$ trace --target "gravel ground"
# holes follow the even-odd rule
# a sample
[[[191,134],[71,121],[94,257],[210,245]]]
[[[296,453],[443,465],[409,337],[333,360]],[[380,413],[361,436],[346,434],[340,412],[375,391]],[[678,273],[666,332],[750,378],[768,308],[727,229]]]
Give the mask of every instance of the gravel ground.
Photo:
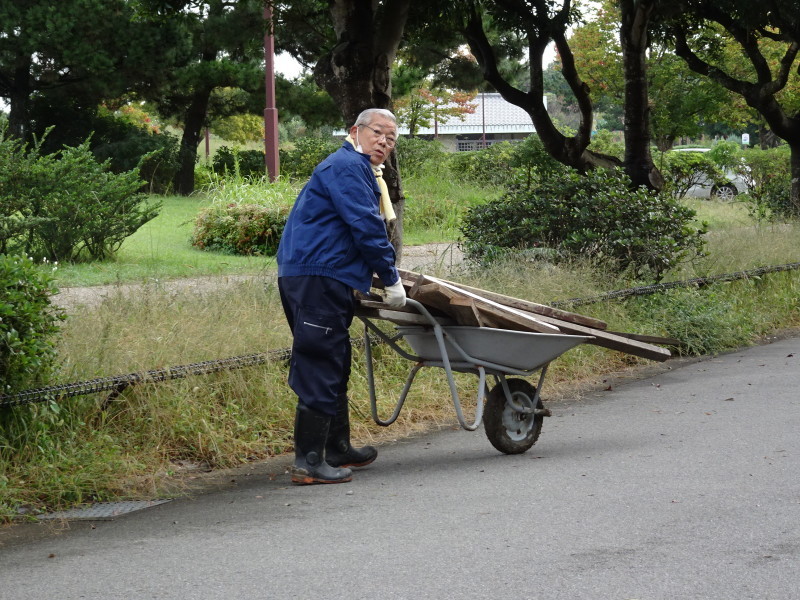
[[[154,286],[168,293],[176,293],[186,290],[201,293],[226,285],[234,284],[265,276],[228,275],[224,276],[212,276],[153,282],[148,284],[115,284],[102,286],[80,287],[64,287],[53,298],[53,302],[69,312],[83,306],[92,307],[97,305],[110,295],[125,295],[138,293],[146,286]],[[439,243],[416,246],[403,247],[403,254],[400,266],[405,269],[415,271],[423,270],[440,272],[448,270],[458,265],[463,260],[463,255],[455,243]]]

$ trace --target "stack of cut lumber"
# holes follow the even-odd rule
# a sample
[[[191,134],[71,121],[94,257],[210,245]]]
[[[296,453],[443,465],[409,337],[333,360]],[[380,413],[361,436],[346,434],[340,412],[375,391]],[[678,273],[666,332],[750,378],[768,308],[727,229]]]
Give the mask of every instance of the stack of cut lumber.
[[[399,270],[408,297],[424,305],[443,325],[452,324],[544,333],[557,333],[592,336],[588,343],[657,361],[663,361],[670,357],[670,351],[654,344],[679,345],[677,340],[666,338],[608,331],[606,323],[594,318],[519,299],[406,270]],[[400,309],[389,309],[386,304],[373,300],[361,300],[357,315],[370,318],[385,319],[398,324],[424,324],[429,323],[412,308]],[[383,284],[376,278],[374,282],[375,287],[382,288]]]

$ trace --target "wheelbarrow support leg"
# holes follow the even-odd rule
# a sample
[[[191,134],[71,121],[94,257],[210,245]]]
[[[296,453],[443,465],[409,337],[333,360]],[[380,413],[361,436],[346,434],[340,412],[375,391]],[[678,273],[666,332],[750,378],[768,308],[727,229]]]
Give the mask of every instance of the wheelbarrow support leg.
[[[417,374],[423,365],[422,363],[416,364],[410,371],[403,389],[392,414],[389,419],[383,420],[378,416],[377,403],[377,398],[375,386],[372,351],[370,343],[369,330],[366,321],[364,333],[365,345],[366,371],[369,389],[371,413],[375,423],[385,427],[394,423],[398,417],[403,407],[412,384]]]
[[[481,422],[483,417],[484,405],[484,397],[486,386],[486,372],[483,366],[475,365],[479,375],[479,383],[475,419],[472,424],[467,423],[464,417],[451,365],[446,348],[442,329],[438,324],[434,326],[434,333],[441,352],[442,366],[446,373],[454,406],[459,423],[463,429],[470,431],[477,429]]]

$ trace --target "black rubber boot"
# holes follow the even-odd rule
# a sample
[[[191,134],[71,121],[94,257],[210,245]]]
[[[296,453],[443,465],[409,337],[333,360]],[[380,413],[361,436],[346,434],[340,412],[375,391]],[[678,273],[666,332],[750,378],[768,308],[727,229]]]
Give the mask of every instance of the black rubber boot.
[[[334,468],[325,461],[324,450],[332,417],[302,405],[298,404],[296,413],[294,439],[295,443],[295,463],[291,471],[291,481],[296,484],[339,483],[352,481],[352,473],[348,468]]]
[[[378,453],[377,449],[371,446],[366,446],[362,448],[354,448],[350,442],[350,427],[348,399],[346,395],[340,395],[337,401],[337,412],[330,425],[326,447],[326,461],[333,467],[363,467],[373,462],[376,458]]]

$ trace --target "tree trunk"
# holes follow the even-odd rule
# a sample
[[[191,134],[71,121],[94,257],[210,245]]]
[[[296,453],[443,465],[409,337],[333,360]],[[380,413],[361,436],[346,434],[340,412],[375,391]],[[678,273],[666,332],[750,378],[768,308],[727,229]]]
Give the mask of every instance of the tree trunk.
[[[648,46],[648,23],[655,4],[654,0],[622,0],[620,4],[621,13],[620,40],[622,49],[625,80],[624,123],[625,154],[623,165],[634,186],[645,186],[651,189],[660,190],[663,185],[663,179],[653,162],[650,150],[650,129],[646,53]]]
[[[215,85],[207,85],[199,86],[195,89],[184,117],[183,132],[179,153],[179,167],[174,180],[175,193],[186,196],[192,194],[194,190],[194,178],[198,147],[200,143],[203,128],[206,124],[207,112],[211,94]],[[217,58],[217,51],[209,48],[204,51],[202,57],[202,63],[214,63]]]
[[[30,91],[30,68],[33,61],[29,55],[17,55],[13,79],[10,85],[8,130],[10,135],[25,141],[28,134],[28,108]]]
[[[790,195],[790,204],[791,212],[794,217],[800,217],[800,143],[789,144],[791,152],[790,157],[791,186]]]
[[[383,4],[380,17],[373,9],[372,3],[361,0],[331,0],[330,7],[333,24],[338,43],[328,54],[321,57],[315,66],[314,75],[317,84],[328,92],[340,108],[346,129],[353,125],[358,115],[367,108],[379,108],[392,109],[391,86],[391,67],[398,49],[407,17],[410,0],[389,0]],[[402,255],[402,221],[404,198],[395,152],[387,160],[384,176],[397,217],[395,225],[389,229],[390,240],[395,248],[399,262]]]
[[[198,147],[201,141],[202,130],[205,123],[211,88],[204,88],[196,91],[185,116],[184,125],[179,154],[179,167],[174,179],[175,193],[186,196],[194,192],[194,178]]]

